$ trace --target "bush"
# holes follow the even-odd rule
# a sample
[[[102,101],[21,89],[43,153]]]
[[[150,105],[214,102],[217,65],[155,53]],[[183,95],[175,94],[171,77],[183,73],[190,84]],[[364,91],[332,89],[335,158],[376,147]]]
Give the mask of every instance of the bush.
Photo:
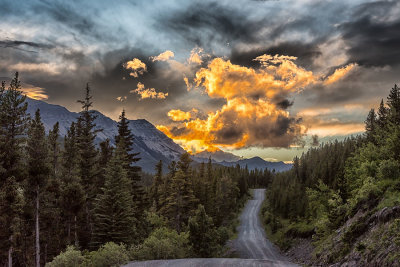
[[[188,238],[188,233],[184,232],[178,234],[175,230],[169,229],[165,227],[161,227],[154,230],[146,240],[139,246],[133,248],[132,253],[134,258],[140,260],[172,259],[180,258],[184,258],[190,255],[190,248]]]
[[[126,264],[129,260],[128,252],[124,245],[118,245],[112,242],[108,242],[96,251],[90,252],[86,261],[86,266],[106,267],[117,266],[121,266],[122,264]]]
[[[52,262],[46,264],[46,267],[74,267],[79,266],[83,263],[85,259],[82,255],[81,251],[77,250],[76,248],[72,246],[68,246],[65,251],[60,253],[59,255],[54,258]]]

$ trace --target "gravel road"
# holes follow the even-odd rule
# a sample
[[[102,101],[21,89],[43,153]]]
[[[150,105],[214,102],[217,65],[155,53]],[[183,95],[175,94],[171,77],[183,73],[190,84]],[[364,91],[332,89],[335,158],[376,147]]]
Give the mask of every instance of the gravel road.
[[[238,237],[232,244],[239,255],[241,259],[229,258],[203,258],[164,260],[159,260],[135,262],[128,263],[125,267],[154,267],[175,266],[179,267],[188,266],[200,266],[204,267],[225,266],[241,266],[245,267],[250,266],[270,266],[274,267],[293,266],[298,266],[288,261],[288,259],[281,255],[276,247],[266,238],[265,233],[259,218],[259,214],[265,195],[265,189],[254,189],[254,198],[247,203],[240,217],[240,225],[238,228]]]

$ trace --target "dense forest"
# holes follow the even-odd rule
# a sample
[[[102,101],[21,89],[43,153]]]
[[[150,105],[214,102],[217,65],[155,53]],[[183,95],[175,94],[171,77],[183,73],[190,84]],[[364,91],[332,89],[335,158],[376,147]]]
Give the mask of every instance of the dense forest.
[[[7,88],[3,81],[0,91],[0,266],[101,266],[109,266],[121,264],[131,260],[216,256],[224,252],[224,244],[234,234],[236,215],[248,196],[248,187],[264,186],[272,180],[273,173],[269,171],[249,171],[245,168],[216,166],[209,163],[193,164],[189,154],[183,154],[178,162],[172,162],[165,171],[161,161],[155,167],[156,172],[154,176],[142,173],[136,164],[141,156],[132,149],[134,138],[128,127],[129,121],[122,110],[118,124],[118,134],[115,138],[115,145],[110,139],[96,145],[95,141],[96,135],[100,130],[96,128],[90,89],[87,84],[84,99],[77,101],[83,106],[79,118],[71,124],[66,137],[60,136],[58,122],[47,134],[38,109],[32,118],[26,112],[27,106],[17,73]]]
[[[344,259],[360,261],[361,265],[374,262],[379,266],[400,265],[400,219],[396,219],[400,214],[400,89],[396,84],[391,90],[386,103],[382,100],[378,110],[371,109],[365,121],[365,134],[355,137],[351,137],[341,142],[337,141],[321,145],[317,148],[312,148],[294,161],[293,167],[290,171],[277,174],[268,188],[267,199],[263,209],[263,218],[271,238],[285,249],[291,248],[297,238],[312,238],[313,246],[313,264],[333,264]]]

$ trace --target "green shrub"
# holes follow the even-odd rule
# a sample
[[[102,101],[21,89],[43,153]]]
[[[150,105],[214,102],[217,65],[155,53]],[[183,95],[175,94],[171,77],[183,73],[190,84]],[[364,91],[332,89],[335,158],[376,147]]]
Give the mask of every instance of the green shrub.
[[[135,259],[142,260],[168,259],[177,258],[184,258],[190,255],[190,251],[191,251],[188,238],[188,233],[184,232],[178,234],[175,230],[169,229],[165,227],[161,227],[154,230],[146,240],[140,245],[132,249],[132,254]]]
[[[107,267],[120,266],[128,262],[129,260],[128,252],[124,245],[118,245],[112,242],[108,242],[96,251],[90,252],[84,264],[89,267]]]
[[[72,246],[68,246],[65,251],[60,253],[59,255],[54,258],[52,262],[46,264],[46,267],[74,267],[79,266],[83,263],[85,259],[81,252],[74,247]]]

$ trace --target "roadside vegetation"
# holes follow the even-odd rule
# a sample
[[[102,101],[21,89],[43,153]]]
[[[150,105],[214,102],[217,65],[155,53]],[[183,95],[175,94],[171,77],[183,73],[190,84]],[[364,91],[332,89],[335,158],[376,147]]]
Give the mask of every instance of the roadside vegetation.
[[[358,264],[374,264],[381,266],[400,266],[400,230],[399,226],[400,206],[400,91],[396,84],[390,92],[386,104],[382,100],[377,112],[372,108],[365,121],[365,134],[349,138],[341,142],[322,144],[317,148],[312,148],[294,161],[293,170],[275,175],[267,193],[267,198],[262,211],[262,215],[269,237],[285,250],[291,248],[298,239],[308,239],[312,241],[313,250],[309,264],[327,264],[354,261]]]

